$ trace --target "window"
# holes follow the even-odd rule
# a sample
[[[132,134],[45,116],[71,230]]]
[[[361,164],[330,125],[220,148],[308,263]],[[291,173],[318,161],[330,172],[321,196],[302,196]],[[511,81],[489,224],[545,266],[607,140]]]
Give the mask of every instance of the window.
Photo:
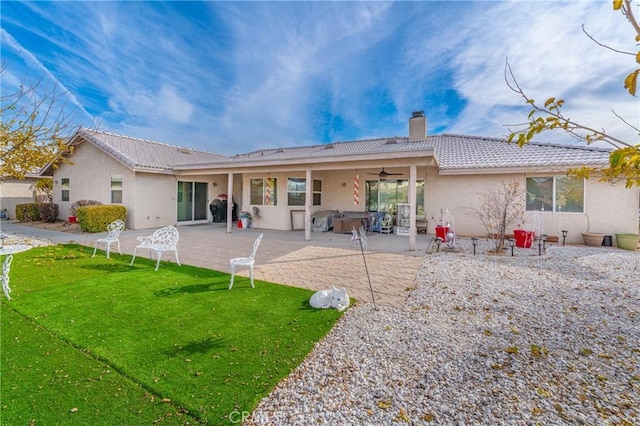
[[[258,179],[250,179],[250,204],[257,205],[270,205],[274,206],[277,205],[277,178],[262,178]]]
[[[574,212],[584,212],[584,180],[578,178],[563,176],[557,176],[553,177],[534,177],[526,179],[526,211],[532,211]]]
[[[70,199],[70,179],[68,178],[62,178],[61,181],[61,201],[67,201],[67,203]]]
[[[306,178],[289,178],[287,182],[287,186],[288,206],[304,206],[306,199]],[[317,206],[321,205],[322,197],[322,181],[313,179],[313,190],[312,194],[313,200],[313,205]]]
[[[123,190],[122,180],[122,176],[111,176],[111,204],[122,204]]]
[[[576,178],[564,176],[559,176],[555,178],[555,195],[554,199],[555,203],[556,211],[567,212],[584,212],[584,180]]]
[[[365,186],[365,201],[367,211],[374,211],[397,212],[397,203],[408,203],[409,181],[404,179],[397,180],[373,181],[366,181]],[[424,180],[418,180],[416,183],[416,212],[417,216],[424,216]]]
[[[379,181],[365,181],[365,196],[366,210],[375,212],[379,211],[378,208],[378,195]]]

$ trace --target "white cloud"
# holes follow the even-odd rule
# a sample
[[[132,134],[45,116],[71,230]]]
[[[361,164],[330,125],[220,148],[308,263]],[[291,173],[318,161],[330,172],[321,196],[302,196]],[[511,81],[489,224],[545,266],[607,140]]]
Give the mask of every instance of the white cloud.
[[[461,49],[453,60],[457,69],[455,87],[468,101],[468,106],[451,130],[458,132],[496,132],[504,124],[522,122],[526,117],[520,108],[510,111],[504,107],[524,107],[523,100],[507,88],[503,76],[504,58],[508,57],[518,82],[528,96],[542,101],[551,96],[566,99],[564,110],[573,120],[598,128],[602,127],[631,141],[639,137],[609,112],[611,108],[637,122],[638,103],[622,89],[622,81],[632,64],[629,58],[598,46],[581,31],[582,24],[603,42],[616,46],[629,45],[634,38],[622,15],[612,12],[610,3],[577,2],[565,2],[545,3],[544,8],[535,3],[498,3],[484,17],[483,30],[472,31],[460,45]],[[567,140],[567,135],[546,133],[538,138],[542,140]],[[618,90],[597,90],[601,85]]]
[[[31,72],[27,75],[19,77],[9,69],[2,76],[5,95],[8,86],[17,89],[21,84],[39,91],[38,95],[51,97],[56,96],[60,104],[67,100],[71,102],[72,107],[78,110],[85,118],[92,122],[93,118],[84,108],[72,92],[67,89],[64,84],[39,61],[32,53],[27,50],[8,33],[2,28],[0,28],[0,37],[2,41],[5,58],[8,49],[27,64]]]
[[[407,121],[412,110],[425,109],[432,130],[492,136],[506,135],[505,124],[521,122],[527,115],[522,100],[507,88],[502,72],[507,55],[521,85],[536,100],[551,96],[565,97],[570,115],[634,138],[610,112],[610,108],[637,123],[637,102],[623,91],[620,81],[633,64],[629,59],[597,46],[579,30],[582,23],[598,38],[620,49],[634,50],[632,32],[621,15],[612,11],[609,2],[426,2],[258,2],[249,4],[232,2],[62,2],[11,3],[3,9],[2,23],[32,34],[39,42],[26,51],[57,79],[66,85],[87,110],[102,117],[106,130],[232,154],[268,146],[312,144],[325,139],[337,140],[407,134]],[[5,10],[14,8],[36,16],[38,21],[14,19]]]

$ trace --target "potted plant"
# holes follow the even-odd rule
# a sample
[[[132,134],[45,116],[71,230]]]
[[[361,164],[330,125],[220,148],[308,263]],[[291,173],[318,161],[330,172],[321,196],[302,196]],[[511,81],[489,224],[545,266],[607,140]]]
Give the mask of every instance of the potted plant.
[[[604,237],[604,233],[590,232],[586,232],[581,234],[583,238],[584,244],[588,246],[601,246],[603,243]]]
[[[616,242],[618,247],[622,249],[634,251],[636,250],[640,239],[640,234],[622,233],[616,233]]]
[[[590,232],[590,228],[589,217],[590,216],[586,215],[587,219],[587,232],[581,233],[585,245],[590,246],[602,246],[604,238],[604,233]]]
[[[532,243],[535,237],[535,233],[533,230],[529,231],[525,229],[516,229],[512,232],[514,233],[515,245],[520,248],[531,248]]]

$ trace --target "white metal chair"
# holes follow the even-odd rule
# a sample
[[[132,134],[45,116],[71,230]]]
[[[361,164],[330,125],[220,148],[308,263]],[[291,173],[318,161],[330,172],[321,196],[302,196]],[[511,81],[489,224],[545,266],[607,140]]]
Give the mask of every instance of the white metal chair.
[[[157,253],[157,261],[155,270],[157,271],[162,254],[167,251],[173,251],[178,265],[181,266],[178,258],[177,245],[179,238],[178,230],[173,226],[167,226],[157,230],[150,236],[137,238],[140,243],[134,250],[134,254],[130,265],[133,265],[136,255],[137,249],[148,249],[150,252],[150,258],[153,259],[153,252]]]
[[[367,250],[368,246],[368,237],[367,239],[365,228],[361,226],[357,231],[355,227],[352,230],[352,234],[351,238],[352,246],[356,248],[360,248],[363,250]]]
[[[253,250],[249,257],[244,257],[234,258],[230,260],[231,277],[229,289],[232,289],[234,282],[234,278],[237,268],[247,268],[249,271],[250,280],[252,288],[255,288],[253,278],[253,269],[255,261],[255,257],[262,238],[264,234],[260,234],[257,238],[254,243]]]
[[[2,265],[2,289],[7,298],[11,300],[10,295],[11,290],[9,286],[9,275],[11,264],[13,259],[13,255],[9,254],[5,259]]]
[[[98,244],[101,243],[105,243],[106,247],[106,256],[109,260],[110,252],[110,247],[112,243],[117,243],[118,250],[121,255],[122,253],[120,247],[119,237],[120,233],[125,229],[125,223],[121,220],[117,220],[110,223],[107,228],[108,232],[107,236],[96,240],[92,257],[94,257],[96,253]]]

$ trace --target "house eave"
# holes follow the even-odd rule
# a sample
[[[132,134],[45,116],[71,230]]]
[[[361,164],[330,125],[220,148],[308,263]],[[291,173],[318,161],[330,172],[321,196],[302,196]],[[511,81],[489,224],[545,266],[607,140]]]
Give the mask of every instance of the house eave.
[[[467,168],[457,168],[439,169],[439,175],[485,175],[508,174],[519,174],[562,173],[566,173],[569,169],[578,168],[585,166],[598,168],[606,165],[599,163],[598,164],[562,165],[529,166],[513,167],[489,167]]]
[[[134,172],[139,173],[139,172],[143,173],[162,174],[166,174],[171,175],[175,174],[173,170],[171,169],[156,168],[150,167],[139,166],[135,166],[131,168],[130,169]]]

